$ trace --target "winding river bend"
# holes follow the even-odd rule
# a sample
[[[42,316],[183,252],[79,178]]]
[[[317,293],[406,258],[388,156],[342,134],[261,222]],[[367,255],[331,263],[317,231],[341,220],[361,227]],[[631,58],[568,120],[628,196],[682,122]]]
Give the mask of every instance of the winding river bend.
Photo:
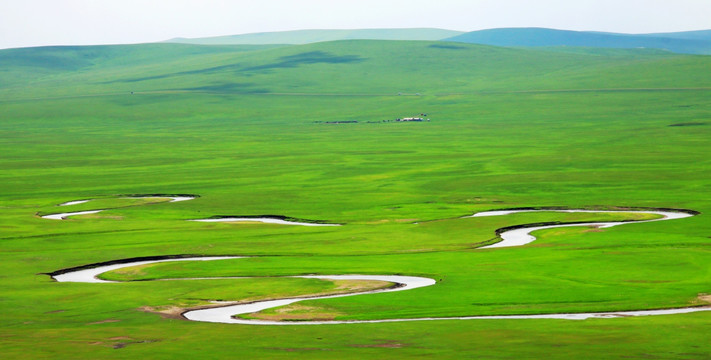
[[[107,210],[109,209],[96,209],[98,210],[93,210],[73,212],[59,213],[44,215],[40,217],[45,219],[60,220],[67,220],[68,217],[73,216],[93,214]],[[177,202],[191,200],[196,198],[196,196],[187,195],[179,196],[173,196],[167,195],[163,196],[159,195],[151,196],[132,196],[122,197],[125,199],[140,199],[163,198],[167,198],[171,200],[168,202]],[[69,206],[81,204],[86,203],[91,201],[91,199],[84,200],[78,200],[70,201],[56,205],[59,206]]]
[[[271,216],[266,215],[262,216],[240,216],[222,217],[203,219],[192,219],[188,221],[203,222],[224,222],[228,223],[237,222],[256,222],[269,224],[288,225],[311,226],[341,226],[341,224],[334,224],[290,218],[282,216]],[[72,216],[86,215],[98,213],[110,209],[99,209],[93,210],[50,214],[41,216],[42,218],[56,220],[66,220]],[[176,202],[192,200],[198,196],[190,195],[181,195],[177,196],[169,195],[151,195],[149,196],[131,196],[121,197],[124,199],[153,199],[166,198],[171,200],[168,202]],[[69,206],[82,204],[90,202],[93,199],[84,199],[65,202],[56,206]]]
[[[342,226],[339,224],[335,224],[312,222],[293,220],[281,217],[271,216],[262,216],[260,217],[227,217],[203,219],[194,219],[189,221],[213,223],[216,222],[224,222],[228,223],[235,222],[257,222],[269,224],[287,225],[310,226],[318,227],[327,226]]]
[[[415,321],[458,320],[548,319],[581,320],[593,318],[610,318],[678,314],[707,311],[711,311],[711,307],[691,307],[671,309],[630,311],[525,315],[481,316],[447,317],[341,321],[309,321],[285,322],[249,319],[242,319],[235,316],[287,305],[304,300],[312,300],[409,290],[435,285],[436,281],[430,278],[392,275],[302,275],[291,278],[310,278],[328,280],[377,280],[395,283],[397,286],[384,289],[346,294],[280,299],[254,302],[246,304],[226,305],[187,311],[182,314],[187,320],[218,323],[260,325],[310,325],[376,323]],[[627,224],[678,219],[694,216],[695,212],[667,210],[631,211],[532,209],[521,209],[517,210],[498,210],[477,213],[469,217],[500,216],[523,212],[543,211],[566,212],[587,212],[591,213],[614,212],[649,214],[660,215],[658,219],[634,221],[602,222],[593,222],[536,226],[522,226],[500,233],[501,242],[480,248],[486,249],[521,246],[533,242],[536,238],[530,233],[537,230],[561,227],[584,226],[609,227]],[[212,257],[195,257],[125,261],[119,261],[58,271],[50,274],[58,282],[106,283],[111,281],[99,279],[99,275],[106,272],[132,266],[175,261],[211,261],[242,258],[238,256],[214,256]],[[254,221],[254,218],[230,218],[226,221]],[[65,216],[49,219],[63,219],[68,216],[81,214],[76,213],[52,214]],[[192,278],[190,279],[166,279],[175,280],[230,279],[232,278]],[[288,225],[314,226],[313,223],[292,223]],[[334,226],[337,224],[320,224]]]
[[[479,249],[522,246],[532,242],[537,239],[529,233],[534,231],[553,228],[583,226],[594,226],[600,228],[607,228],[620,225],[634,223],[641,223],[686,218],[696,215],[692,212],[674,211],[661,211],[657,210],[643,211],[606,210],[604,211],[586,210],[564,209],[557,210],[555,209],[522,209],[518,210],[497,210],[477,213],[468,217],[477,217],[500,216],[518,213],[535,212],[552,212],[575,213],[625,213],[650,214],[662,216],[660,218],[648,220],[607,222],[598,222],[578,223],[520,227],[500,233],[501,241],[494,244],[482,247]]]

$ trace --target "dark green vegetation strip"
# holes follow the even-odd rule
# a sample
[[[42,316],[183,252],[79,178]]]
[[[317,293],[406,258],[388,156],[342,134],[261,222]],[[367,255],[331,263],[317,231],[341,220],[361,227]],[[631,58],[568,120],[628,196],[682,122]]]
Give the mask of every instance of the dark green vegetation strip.
[[[293,329],[212,325],[166,319],[137,309],[224,297],[230,282],[137,282],[103,285],[54,283],[42,272],[117,259],[172,254],[211,254],[275,255],[210,264],[166,264],[145,269],[158,276],[289,275],[308,273],[401,273],[442,279],[437,286],[405,292],[322,302],[348,316],[370,318],[676,307],[699,303],[698,295],[711,292],[710,152],[711,126],[668,127],[674,123],[706,122],[711,112],[707,91],[531,92],[527,90],[711,88],[711,58],[639,51],[575,53],[509,49],[461,44],[462,50],[435,48],[431,42],[350,41],[276,48],[195,47],[184,45],[26,49],[0,52],[0,153],[1,303],[7,311],[0,322],[0,346],[4,358],[177,358],[182,357],[243,358],[542,358],[628,357],[709,358],[710,314],[578,322],[534,321],[377,324]],[[537,242],[525,248],[471,251],[475,244],[490,240],[495,229],[525,222],[608,220],[592,214],[520,214],[503,217],[452,219],[481,210],[554,205],[575,208],[597,205],[696,209],[702,215],[674,221],[627,225],[599,231],[578,227],[541,231]],[[106,210],[89,219],[50,222],[33,214],[56,212],[56,204],[71,200],[139,193],[199,193],[199,200]],[[350,224],[341,228],[192,223],[181,220],[235,214],[278,214]],[[318,51],[338,57],[356,56],[363,61],[320,63],[247,71],[241,69],[279,63],[287,57]],[[393,94],[389,96],[251,96],[241,87],[215,94],[177,90],[235,83],[278,94]],[[430,123],[353,126],[319,126],[313,121],[386,119],[411,116],[428,112]],[[248,287],[235,285],[231,294],[250,297]],[[278,294],[280,284],[270,283],[261,287]],[[172,76],[132,82],[122,81],[161,75]],[[237,64],[212,73],[198,71]]]
[[[682,123],[677,123],[668,125],[668,126],[673,127],[693,126],[701,126],[708,125],[708,123],[704,122],[686,122]]]

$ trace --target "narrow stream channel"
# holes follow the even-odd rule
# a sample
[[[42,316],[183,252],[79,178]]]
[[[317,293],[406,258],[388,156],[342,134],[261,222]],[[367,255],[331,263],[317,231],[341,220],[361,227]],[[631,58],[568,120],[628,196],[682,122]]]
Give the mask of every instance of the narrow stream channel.
[[[289,276],[297,278],[310,278],[328,280],[375,280],[395,283],[399,286],[384,289],[346,294],[310,297],[291,298],[261,301],[246,304],[226,305],[217,305],[213,307],[187,311],[182,314],[187,320],[218,323],[261,325],[314,325],[397,322],[408,321],[460,320],[546,319],[581,320],[592,318],[609,318],[679,314],[706,311],[711,311],[711,307],[693,307],[670,309],[606,312],[546,314],[534,315],[476,316],[455,317],[415,318],[344,321],[297,321],[287,322],[247,319],[242,319],[235,316],[287,305],[300,301],[333,298],[408,290],[435,285],[436,281],[430,278],[392,275],[307,275],[303,276]],[[562,227],[584,226],[609,227],[627,224],[678,219],[694,216],[692,212],[674,211],[604,211],[582,210],[499,210],[478,213],[469,217],[500,216],[523,212],[543,211],[566,212],[587,212],[591,213],[614,212],[654,214],[662,217],[651,220],[607,222],[593,222],[523,227],[517,228],[500,233],[501,242],[480,248],[486,249],[521,246],[533,242],[536,238],[530,233],[537,230]],[[103,265],[95,267],[55,272],[52,276],[58,282],[110,283],[96,277],[105,272],[138,265],[175,261],[210,261],[241,258],[236,256],[215,256],[169,259],[145,260]],[[55,214],[51,219],[62,218],[80,213]],[[315,226],[313,223],[303,223],[293,222],[289,225]],[[243,221],[240,217],[222,221]],[[207,278],[193,279],[166,279],[169,280],[199,280]],[[243,218],[247,221],[255,221],[255,218]],[[204,219],[198,221],[219,220],[223,219]],[[230,279],[228,278],[208,278],[212,279]],[[334,224],[319,224],[324,225],[336,226]]]

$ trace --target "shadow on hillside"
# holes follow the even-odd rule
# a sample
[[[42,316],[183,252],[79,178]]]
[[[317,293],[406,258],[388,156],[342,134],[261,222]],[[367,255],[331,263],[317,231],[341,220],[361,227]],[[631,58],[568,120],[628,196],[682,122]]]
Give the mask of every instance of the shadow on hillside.
[[[265,93],[269,93],[270,91],[266,89],[256,87],[256,84],[250,83],[215,83],[215,84],[198,87],[187,88],[181,89],[184,90],[202,91],[209,92],[229,93],[260,94]]]
[[[330,64],[335,64],[356,63],[364,61],[365,59],[356,55],[346,55],[340,56],[321,51],[313,51],[299,54],[281,57],[279,62],[268,64],[244,68],[244,71],[264,70],[282,68],[294,68],[302,65],[319,64],[325,63]]]
[[[114,80],[103,83],[129,83],[161,79],[185,75],[208,74],[233,71],[236,73],[247,72],[285,68],[295,68],[303,65],[320,64],[340,64],[357,63],[366,60],[358,55],[344,55],[340,56],[320,51],[314,51],[286,56],[279,58],[280,61],[268,64],[244,67],[243,65],[238,63],[207,68],[203,69],[179,72],[135,78]]]
[[[433,44],[428,46],[430,48],[444,49],[457,50],[461,50],[466,49],[466,47],[453,45],[445,44]]]

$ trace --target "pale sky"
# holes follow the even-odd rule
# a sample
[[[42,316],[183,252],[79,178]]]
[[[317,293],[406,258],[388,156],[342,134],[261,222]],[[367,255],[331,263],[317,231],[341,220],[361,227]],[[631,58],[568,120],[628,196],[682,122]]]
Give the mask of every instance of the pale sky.
[[[22,47],[48,45],[79,45],[153,42],[178,37],[205,37],[248,33],[305,29],[344,29],[433,27],[464,31],[503,27],[544,27],[572,30],[586,30],[631,33],[668,32],[692,30],[711,29],[711,0],[232,0],[0,0],[0,48]]]

